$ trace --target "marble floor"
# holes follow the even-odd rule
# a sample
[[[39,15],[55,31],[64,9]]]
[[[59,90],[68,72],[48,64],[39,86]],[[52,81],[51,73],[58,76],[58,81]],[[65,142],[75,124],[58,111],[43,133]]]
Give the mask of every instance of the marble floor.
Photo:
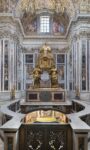
[[[4,144],[2,140],[1,139],[0,137],[0,150],[4,150]],[[90,139],[89,141],[88,146],[88,150],[90,150]],[[0,102],[0,106],[3,105],[3,102]],[[1,114],[0,116],[0,125],[1,123]],[[90,105],[90,102],[88,102],[87,101],[88,105]],[[90,135],[90,133],[88,134]],[[90,136],[88,137],[90,138]],[[8,101],[7,102],[8,104]],[[85,103],[86,103],[86,102],[85,102]]]

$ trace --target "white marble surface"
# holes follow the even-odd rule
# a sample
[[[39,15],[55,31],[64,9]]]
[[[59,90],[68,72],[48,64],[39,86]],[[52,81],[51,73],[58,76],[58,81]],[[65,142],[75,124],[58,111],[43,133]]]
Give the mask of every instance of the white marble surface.
[[[47,106],[50,105],[48,106],[52,105],[59,106],[57,105],[62,106],[63,104],[63,106],[67,105],[65,106],[73,104],[70,102],[72,101],[67,100],[64,102],[57,102],[59,101],[55,102],[38,102],[40,101],[36,102],[37,101],[33,102],[25,102],[21,105],[37,105],[44,106],[45,105]]]
[[[12,101],[11,103],[11,101],[7,104],[6,105],[2,105],[0,109],[0,112],[4,114],[7,114],[12,117],[12,119],[4,124],[5,125],[1,126],[1,129],[7,130],[5,129],[12,130],[16,130],[20,127],[21,123],[21,119],[24,118],[25,115],[17,112],[14,112],[8,109],[8,107],[9,105],[14,103],[20,100],[15,100],[17,101]]]
[[[70,124],[73,130],[79,132],[86,132],[90,133],[90,128],[85,122],[80,119],[81,116],[88,114],[90,114],[90,103],[87,103],[83,101],[79,100],[79,101],[74,100],[72,101],[78,102],[85,107],[85,109],[79,112],[70,114],[67,115],[70,120],[71,120]],[[0,109],[1,112],[5,114],[7,114],[13,117],[12,118],[12,119],[2,126],[1,125],[1,129],[10,131],[14,130],[13,131],[15,130],[16,132],[19,128],[21,124],[21,119],[24,118],[25,115],[17,112],[12,112],[12,111],[8,109],[8,107],[10,104],[16,102],[14,101],[12,102],[10,102],[5,105],[2,105]],[[0,139],[0,150],[4,150],[4,145],[2,141]],[[88,150],[90,150],[90,141],[88,144]],[[71,104],[71,103],[72,102],[68,103]],[[17,99],[16,101],[18,101]],[[88,136],[89,138],[89,135]]]
[[[83,110],[78,112],[67,115],[70,120],[71,120],[70,124],[73,130],[81,132],[80,131],[86,132],[85,131],[89,132],[87,131],[90,131],[90,126],[88,126],[85,122],[80,119],[80,117],[84,116],[88,114],[90,114],[90,105],[88,105],[88,104],[83,102],[83,101],[78,100],[74,100],[74,101],[79,103],[85,107]]]
[[[90,105],[87,104],[79,100],[80,101],[73,100],[79,103],[85,107],[85,109],[79,112],[70,114],[67,115],[70,120],[71,120],[70,123],[71,126],[74,131],[79,131],[79,132],[81,131],[83,132],[88,131],[86,132],[90,131],[90,126],[88,126],[85,122],[80,119],[80,117],[86,115],[86,114],[90,114]],[[9,104],[16,102],[15,101],[11,102],[5,105],[1,106],[0,111],[5,114],[7,114],[13,118],[1,127],[2,128],[6,130],[6,129],[10,129],[11,131],[11,129],[16,130],[20,127],[21,123],[22,122],[20,122],[22,118],[24,118],[25,115],[17,112],[14,112],[8,109]],[[69,104],[70,106],[71,102],[68,101],[69,102],[65,105]],[[18,101],[17,99],[16,101]],[[44,103],[43,105],[45,105]]]

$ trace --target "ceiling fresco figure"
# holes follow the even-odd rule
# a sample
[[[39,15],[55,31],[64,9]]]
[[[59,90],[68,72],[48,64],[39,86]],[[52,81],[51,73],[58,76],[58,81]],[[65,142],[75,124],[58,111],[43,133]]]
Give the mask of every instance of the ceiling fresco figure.
[[[54,9],[55,7],[55,0],[37,0],[39,1],[35,0],[35,8],[38,9],[44,9],[42,8],[50,9]]]
[[[63,12],[63,9],[61,1],[57,0],[56,1],[56,7],[55,5],[56,9],[57,14],[58,13]]]
[[[7,12],[9,8],[9,0],[0,0],[0,12]]]
[[[53,10],[58,13],[59,12],[63,12],[64,11],[64,7],[67,8],[67,11],[70,16],[74,15],[75,12],[74,7],[74,2],[73,2],[70,0],[20,0],[20,4],[18,5],[17,6],[16,10],[21,12],[22,10],[22,13],[24,9],[25,11],[26,7],[28,10],[29,4],[29,3],[33,3],[31,2],[33,1],[35,9],[35,12],[37,10],[41,10],[45,8],[45,9],[52,10]]]
[[[34,0],[29,0],[29,4],[27,8],[27,11],[33,13],[34,13],[35,9],[35,5]]]

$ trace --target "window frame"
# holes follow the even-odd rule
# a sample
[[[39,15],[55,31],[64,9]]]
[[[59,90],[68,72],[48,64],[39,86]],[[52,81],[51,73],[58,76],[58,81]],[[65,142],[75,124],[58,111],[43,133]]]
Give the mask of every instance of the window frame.
[[[34,55],[30,53],[26,53],[25,56],[25,64],[33,64],[34,62]],[[27,56],[28,56],[31,55],[32,57],[32,62],[27,62]]]
[[[38,14],[37,21],[37,33],[40,35],[45,35],[43,36],[47,35],[50,35],[52,32],[52,25],[53,19],[52,18],[52,14],[51,14],[48,12],[40,12],[42,13]],[[42,16],[48,16],[49,18],[49,32],[40,32],[40,17]]]
[[[50,16],[48,15],[41,15],[40,18],[40,33],[50,33]]]

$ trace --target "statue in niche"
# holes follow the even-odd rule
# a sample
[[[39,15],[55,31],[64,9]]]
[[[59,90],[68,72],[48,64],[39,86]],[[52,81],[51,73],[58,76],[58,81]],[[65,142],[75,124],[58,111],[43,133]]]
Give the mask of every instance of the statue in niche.
[[[64,80],[64,66],[58,66],[58,73],[60,77],[61,80]]]
[[[51,69],[51,87],[53,88],[57,88],[58,86],[58,73],[56,68],[52,68],[54,69]]]
[[[36,67],[33,72],[34,84],[34,88],[40,88],[40,82],[41,74],[41,70],[37,67]]]

